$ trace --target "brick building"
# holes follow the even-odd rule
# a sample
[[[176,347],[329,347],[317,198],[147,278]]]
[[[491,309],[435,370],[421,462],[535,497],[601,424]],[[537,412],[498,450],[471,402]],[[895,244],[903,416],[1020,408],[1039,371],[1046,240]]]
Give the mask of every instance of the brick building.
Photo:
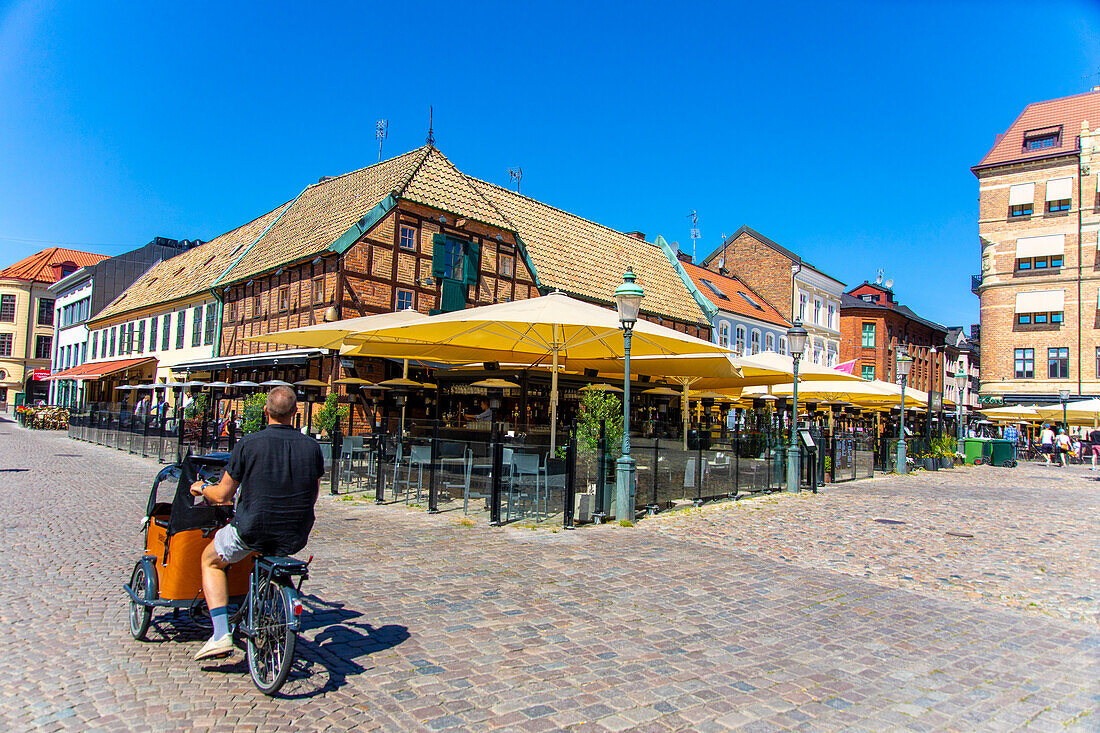
[[[957,403],[961,400],[963,414],[967,416],[980,408],[978,397],[980,388],[980,345],[974,334],[968,337],[963,327],[957,326],[949,329],[946,339],[945,360],[945,398]],[[961,391],[956,387],[954,376],[959,373],[965,374],[967,378]]]
[[[946,327],[919,317],[909,308],[896,302],[892,290],[880,284],[865,282],[843,294],[840,317],[841,329],[841,357],[843,361],[855,360],[854,373],[861,374],[864,378],[897,381],[895,362],[899,347],[904,347],[913,361],[906,385],[925,391],[944,392]]]
[[[809,333],[804,357],[816,364],[833,367],[840,363],[840,333],[839,314],[844,284],[814,267],[794,253],[747,226],[742,226],[736,233],[728,238],[699,264],[705,268],[721,274],[736,276],[775,307],[786,321],[800,320]]]
[[[161,381],[197,373],[217,373],[226,379],[332,379],[349,374],[376,381],[392,375],[394,363],[381,359],[344,359],[317,349],[284,349],[246,338],[327,321],[412,308],[427,314],[535,296],[556,290],[611,308],[625,268],[630,265],[647,294],[640,316],[708,340],[711,326],[658,247],[465,174],[431,145],[394,158],[306,186],[296,197],[234,230],[151,269],[91,321],[92,343],[109,343],[107,357],[149,355],[158,361],[150,367]],[[173,337],[143,339],[144,332],[155,333],[158,319],[171,318]],[[117,329],[126,347],[115,351]]]
[[[1028,105],[972,171],[979,180],[979,227],[982,273],[971,278],[974,292],[979,296],[982,341],[981,400],[990,403],[1057,402],[1059,390],[1069,390],[1072,395],[1100,395],[1100,264],[1097,235],[1100,219],[1097,196],[1096,151],[1100,143],[1100,131],[1088,125],[1100,122],[1100,89],[1087,93]]]

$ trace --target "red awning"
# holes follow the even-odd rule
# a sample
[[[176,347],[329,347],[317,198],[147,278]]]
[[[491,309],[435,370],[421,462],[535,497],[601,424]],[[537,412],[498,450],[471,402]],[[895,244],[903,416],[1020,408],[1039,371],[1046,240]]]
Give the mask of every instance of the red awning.
[[[132,359],[117,360],[89,363],[57,372],[47,378],[49,380],[67,379],[72,380],[89,380],[98,379],[117,372],[144,365],[150,362],[156,363],[156,359],[151,357],[144,357]]]

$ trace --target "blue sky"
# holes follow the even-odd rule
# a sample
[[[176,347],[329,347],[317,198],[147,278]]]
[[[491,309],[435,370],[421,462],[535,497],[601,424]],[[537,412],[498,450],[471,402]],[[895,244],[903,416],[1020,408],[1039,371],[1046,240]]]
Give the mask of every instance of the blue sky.
[[[424,144],[431,104],[438,147],[468,174],[508,186],[508,167],[523,166],[523,193],[617,229],[638,230],[689,246],[689,212],[698,211],[702,255],[746,223],[850,285],[874,278],[879,267],[894,281],[898,298],[926,317],[951,325],[977,321],[977,298],[969,292],[969,274],[978,271],[976,180],[969,171],[1027,103],[1086,91],[1099,82],[1100,52],[1100,6],[1093,2],[793,3],[323,3],[121,4],[0,1],[0,261],[7,263],[54,243],[112,254],[146,243],[153,235],[209,239],[289,199],[320,176],[342,173],[376,161],[375,119],[388,118],[387,157]]]

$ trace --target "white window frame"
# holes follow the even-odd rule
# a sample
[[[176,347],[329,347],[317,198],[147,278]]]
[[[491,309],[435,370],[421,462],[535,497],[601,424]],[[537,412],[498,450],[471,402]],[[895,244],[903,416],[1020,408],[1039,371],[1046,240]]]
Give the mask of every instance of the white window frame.
[[[814,313],[813,322],[818,325],[822,325],[821,321],[822,307],[822,300],[818,297],[814,297]]]
[[[775,352],[775,337],[773,333],[769,332],[765,335],[765,351],[771,352]]]
[[[788,351],[787,342],[787,338],[784,336],[780,336],[778,343],[778,353],[781,355],[787,355]]]
[[[746,338],[746,331],[744,327],[740,325],[738,325],[735,330],[735,349],[740,355],[744,355],[744,351]]]
[[[808,296],[804,293],[799,293],[799,320],[805,323],[806,316],[806,312],[808,305]]]
[[[752,329],[750,337],[750,349],[752,356],[760,353],[761,349],[762,337],[760,329]]]
[[[416,305],[415,290],[404,288],[395,288],[395,294],[394,307],[395,311],[405,310],[400,305],[402,294],[408,294],[410,303],[409,308],[415,309]]]
[[[719,323],[718,336],[718,346],[725,348],[729,348],[730,344],[730,325],[726,320]]]

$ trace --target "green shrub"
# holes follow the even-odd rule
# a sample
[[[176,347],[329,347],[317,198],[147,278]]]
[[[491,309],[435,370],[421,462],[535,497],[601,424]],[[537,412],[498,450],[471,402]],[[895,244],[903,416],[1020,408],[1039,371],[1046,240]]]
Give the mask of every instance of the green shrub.
[[[263,409],[266,403],[267,395],[263,393],[257,393],[247,396],[244,400],[241,428],[242,434],[246,435],[263,429]]]
[[[601,420],[606,421],[605,433],[608,453],[614,456],[620,455],[623,435],[623,409],[621,400],[614,394],[595,390],[585,392],[580,404],[577,428],[577,448],[583,454],[595,454],[598,450]]]
[[[330,392],[326,397],[323,406],[314,419],[314,425],[321,431],[331,434],[336,424],[337,418],[340,419],[342,428],[346,430],[349,407],[348,405],[339,405],[337,399],[336,393]]]
[[[199,418],[206,414],[209,403],[209,396],[205,393],[199,393],[189,406],[184,410],[184,417],[188,419]]]

